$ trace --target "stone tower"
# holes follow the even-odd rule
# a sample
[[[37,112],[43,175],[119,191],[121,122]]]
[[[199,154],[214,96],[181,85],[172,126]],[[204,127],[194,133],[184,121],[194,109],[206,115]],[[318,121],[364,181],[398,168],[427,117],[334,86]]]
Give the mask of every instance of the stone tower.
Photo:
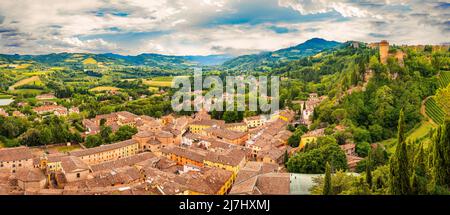
[[[386,40],[382,40],[379,45],[380,57],[380,62],[383,64],[387,64],[387,62],[389,51],[389,44]]]

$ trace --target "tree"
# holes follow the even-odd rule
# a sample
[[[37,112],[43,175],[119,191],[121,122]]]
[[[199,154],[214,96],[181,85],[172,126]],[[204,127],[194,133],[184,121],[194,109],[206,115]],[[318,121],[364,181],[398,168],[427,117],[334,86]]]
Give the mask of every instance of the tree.
[[[376,110],[374,114],[376,117],[376,122],[377,122],[383,125],[386,123],[384,119],[392,114],[392,113],[394,109],[393,105],[394,103],[394,97],[392,93],[392,89],[385,85],[377,89],[375,94],[374,103],[376,107]]]
[[[381,141],[381,140],[385,139],[385,133],[383,127],[378,124],[374,124],[374,125],[369,126],[369,131],[371,136],[371,140],[375,142]]]
[[[107,120],[105,118],[101,118],[103,119],[100,119],[100,126],[104,126],[106,124]]]
[[[114,141],[121,141],[131,139],[133,135],[137,133],[138,132],[137,128],[131,126],[125,125],[126,126],[122,126],[114,133],[113,138]]]
[[[41,129],[39,140],[40,140],[40,144],[47,144],[51,143],[51,142],[53,138],[52,139],[52,134],[49,128],[45,128]]]
[[[32,128],[26,132],[22,134],[19,138],[19,141],[20,145],[32,146],[36,146],[41,145],[40,138],[40,132],[38,129]]]
[[[364,157],[368,156],[370,151],[371,146],[370,145],[368,142],[360,142],[362,143],[357,143],[356,146],[356,152],[359,156]]]
[[[300,142],[300,137],[297,135],[294,134],[288,138],[288,145],[292,147],[298,147]]]
[[[112,129],[110,126],[101,126],[100,133],[100,137],[102,138],[103,142],[107,143],[111,143],[111,139]]]
[[[427,186],[428,180],[427,175],[427,171],[425,163],[425,158],[424,153],[423,146],[424,145],[420,144],[418,153],[417,154],[414,160],[414,164],[412,176],[411,181],[411,185],[412,193],[418,195],[428,194],[427,193]]]
[[[367,142],[371,142],[371,136],[369,131],[361,127],[358,127],[353,129],[353,137],[356,143]]]
[[[102,144],[102,140],[100,136],[98,135],[90,135],[86,137],[86,138],[85,146],[88,148],[96,147],[101,145]]]
[[[372,165],[371,167],[372,163],[371,154],[370,152],[368,158],[367,156],[366,167],[366,182],[369,186],[369,188],[372,188]]]
[[[346,143],[348,136],[345,132],[342,132],[338,131],[336,132],[335,132],[333,136],[335,137],[336,141],[339,145],[342,145]]]
[[[409,169],[408,156],[405,139],[404,129],[405,123],[403,110],[400,110],[400,116],[398,122],[398,138],[397,145],[395,153],[391,158],[390,163],[391,189],[391,193],[395,195],[406,195],[411,193],[410,184],[410,178]]]
[[[71,141],[73,143],[81,143],[83,140],[83,138],[82,138],[80,133],[76,131],[75,132],[71,134],[70,142]]]
[[[288,153],[287,150],[285,150],[284,155],[284,164],[286,165],[289,159]]]
[[[333,168],[337,170],[348,170],[347,162],[345,154],[341,149],[339,145],[335,141],[335,139],[331,137],[324,140],[331,140],[335,142],[329,144],[319,145],[315,148],[309,149],[305,152],[296,154],[295,156],[291,156],[287,163],[287,167],[290,172],[305,173],[314,173],[316,174],[325,172],[326,162],[333,164]]]
[[[223,117],[223,120],[228,123],[237,121],[238,119],[238,115],[236,111],[225,111],[222,117]]]
[[[333,195],[346,194],[351,194],[350,191],[354,185],[355,181],[357,180],[357,176],[355,176],[346,172],[339,170],[332,174],[331,175],[331,181],[332,193]],[[319,177],[313,177],[313,181],[315,185],[311,188],[311,194],[318,195],[323,195],[325,180],[324,181],[325,176],[321,176]]]
[[[345,118],[347,117],[347,113],[345,109],[339,108],[341,109],[337,109],[332,112],[332,116],[335,120],[336,122],[340,122]]]
[[[433,138],[433,161],[432,159],[433,169],[432,173],[433,175],[432,185],[435,193],[441,188],[445,189],[450,187],[450,119],[446,119],[444,123],[436,132]]]
[[[334,194],[332,192],[331,173],[331,168],[329,162],[327,162],[326,165],[325,175],[325,179],[323,191],[323,195],[330,195]]]

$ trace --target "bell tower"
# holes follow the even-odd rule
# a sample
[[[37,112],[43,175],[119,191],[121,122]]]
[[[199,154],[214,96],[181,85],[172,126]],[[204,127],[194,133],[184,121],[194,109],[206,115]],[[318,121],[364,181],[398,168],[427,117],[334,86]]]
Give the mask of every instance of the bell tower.
[[[389,44],[386,40],[382,40],[379,45],[380,58],[380,62],[385,65],[387,64],[387,62],[389,51]]]

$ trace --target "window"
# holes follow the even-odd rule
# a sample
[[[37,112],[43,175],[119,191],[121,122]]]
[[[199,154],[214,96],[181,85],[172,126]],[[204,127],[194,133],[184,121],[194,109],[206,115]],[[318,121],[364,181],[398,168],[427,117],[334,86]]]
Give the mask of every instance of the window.
[[[76,177],[79,178],[80,178],[80,173],[77,173]]]

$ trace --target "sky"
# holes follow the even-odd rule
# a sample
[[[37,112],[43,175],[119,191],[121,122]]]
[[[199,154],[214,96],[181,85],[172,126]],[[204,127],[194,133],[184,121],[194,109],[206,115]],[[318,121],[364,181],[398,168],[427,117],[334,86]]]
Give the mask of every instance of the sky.
[[[309,39],[316,37],[343,42],[351,40],[372,42],[384,39],[396,44],[441,44],[450,42],[450,3],[441,1],[375,0],[339,0],[335,1],[319,0],[133,0],[0,0],[0,53],[9,54],[39,54],[69,52],[112,53],[127,55],[137,55],[143,53],[156,53],[170,55],[208,55],[225,54],[234,56],[275,50],[299,44]]]

